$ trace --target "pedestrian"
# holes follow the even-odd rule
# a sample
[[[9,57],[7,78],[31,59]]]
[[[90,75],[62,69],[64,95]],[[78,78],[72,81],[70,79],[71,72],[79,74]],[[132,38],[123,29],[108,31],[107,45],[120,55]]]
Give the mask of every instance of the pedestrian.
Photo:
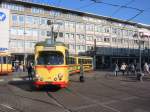
[[[118,76],[119,68],[117,62],[114,66],[115,77],[116,76]]]
[[[27,66],[28,76],[29,80],[32,80],[33,78],[32,74],[33,70],[33,66],[32,63],[29,62]]]
[[[19,66],[19,72],[23,72],[23,63],[20,63]]]
[[[135,65],[132,63],[130,67],[131,74],[134,75],[135,75]]]
[[[144,73],[145,75],[149,75],[150,74],[149,69],[149,67],[147,63],[145,62],[144,66],[143,70],[144,68]]]
[[[123,62],[120,69],[122,72],[123,77],[124,76],[126,69],[126,64],[124,63]]]

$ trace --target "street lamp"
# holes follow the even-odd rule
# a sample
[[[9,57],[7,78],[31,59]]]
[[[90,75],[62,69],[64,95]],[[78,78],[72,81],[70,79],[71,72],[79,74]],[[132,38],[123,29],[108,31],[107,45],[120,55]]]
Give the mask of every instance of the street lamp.
[[[47,25],[51,25],[51,35],[52,41],[50,42],[55,43],[57,37],[59,32],[55,33],[57,32],[54,32],[54,25],[58,25],[57,29],[59,30],[61,24],[62,26],[62,23],[60,22],[52,22],[52,20],[47,20]]]
[[[93,52],[94,55],[93,60],[94,70],[96,70],[96,39],[94,39],[94,50],[93,48],[94,54]]]
[[[139,60],[140,68],[140,72],[142,72],[142,65],[141,67],[142,63],[142,61],[141,63],[142,59],[142,51],[144,48],[144,42],[145,41],[141,40],[142,35],[143,37],[143,32],[140,32],[139,35],[140,39],[139,40]]]
[[[23,49],[24,53],[24,65],[28,64],[27,63],[27,59],[26,46],[26,42],[25,37],[26,33],[24,29],[24,51]]]

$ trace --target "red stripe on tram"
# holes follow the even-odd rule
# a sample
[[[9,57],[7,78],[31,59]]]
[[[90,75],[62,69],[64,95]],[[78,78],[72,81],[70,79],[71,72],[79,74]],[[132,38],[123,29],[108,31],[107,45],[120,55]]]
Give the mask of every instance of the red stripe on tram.
[[[44,68],[50,70],[54,68],[67,68],[69,66],[49,66],[45,65],[43,66],[35,66],[35,68]]]

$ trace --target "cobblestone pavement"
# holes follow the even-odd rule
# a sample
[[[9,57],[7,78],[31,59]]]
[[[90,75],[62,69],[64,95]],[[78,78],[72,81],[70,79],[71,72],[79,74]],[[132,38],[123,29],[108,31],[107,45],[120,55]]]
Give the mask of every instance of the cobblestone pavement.
[[[84,74],[85,78],[85,82],[80,83],[79,78],[79,74],[70,76],[70,82],[69,87],[64,89],[60,89],[55,87],[48,87],[40,90],[36,90],[32,91],[30,87],[31,83],[26,76],[26,73],[14,73],[13,75],[5,76],[0,76],[0,111],[5,112],[35,112],[33,111],[40,112],[150,112],[150,105],[149,107],[150,101],[150,77],[143,78],[143,82],[138,81],[135,76],[124,76],[119,75],[118,77],[113,76],[112,72],[100,71],[93,71],[95,72],[86,73]]]

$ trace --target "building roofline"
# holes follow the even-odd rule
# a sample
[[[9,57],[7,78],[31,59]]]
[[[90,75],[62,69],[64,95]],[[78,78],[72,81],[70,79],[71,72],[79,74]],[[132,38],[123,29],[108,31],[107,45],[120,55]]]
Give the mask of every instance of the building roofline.
[[[104,16],[96,14],[85,12],[75,10],[71,9],[64,8],[60,7],[52,6],[48,4],[42,3],[44,4],[32,2],[31,0],[25,0],[27,1],[21,0],[0,0],[6,2],[14,3],[22,5],[23,4],[29,6],[35,6],[44,8],[49,9],[51,8],[56,10],[61,11],[73,13],[84,16],[88,16],[97,18],[101,19],[110,20],[108,21],[123,23],[136,26],[140,28],[146,28],[150,30],[150,25],[146,24],[138,23],[131,21],[124,20],[116,18],[108,17],[109,16]]]

